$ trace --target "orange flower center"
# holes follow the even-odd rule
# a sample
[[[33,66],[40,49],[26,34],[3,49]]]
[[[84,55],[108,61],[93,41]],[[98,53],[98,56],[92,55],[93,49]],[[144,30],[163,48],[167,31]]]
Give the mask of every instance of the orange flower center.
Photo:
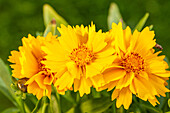
[[[83,45],[81,45],[77,48],[73,49],[73,51],[72,51],[70,56],[71,60],[73,60],[78,66],[82,66],[87,64],[91,62],[94,57],[94,53],[85,46]]]
[[[45,65],[40,62],[45,60],[45,58],[38,58],[38,67],[39,71],[45,71],[46,70]]]
[[[142,71],[144,71],[144,66],[145,68],[144,64],[144,60],[139,54],[131,53],[131,54],[124,58],[123,57],[123,61],[121,63],[122,66],[125,67],[126,72],[135,72],[133,73],[138,74]]]
[[[46,76],[51,77],[51,75],[55,74],[53,72],[52,74],[49,68],[45,68],[45,65],[40,62],[46,60],[45,58],[39,58],[38,60],[39,72],[42,71],[44,71],[43,76],[44,74],[46,78]]]

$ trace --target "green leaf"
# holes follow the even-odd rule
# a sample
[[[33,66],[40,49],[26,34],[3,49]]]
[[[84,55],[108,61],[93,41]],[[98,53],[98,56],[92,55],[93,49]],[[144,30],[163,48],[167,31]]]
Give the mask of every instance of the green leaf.
[[[4,95],[1,91],[0,94],[0,112],[2,112],[2,111],[11,107],[12,107],[16,106]]]
[[[39,110],[41,105],[41,101],[43,99],[41,99],[39,100],[38,100],[35,107],[31,113],[35,113]]]
[[[2,113],[18,113],[19,111],[19,109],[15,107],[11,107],[9,108],[4,110]]]
[[[3,80],[4,85],[9,89],[11,89],[10,86],[12,82],[11,79],[10,74],[5,64],[2,60],[1,58],[0,60],[0,76],[1,80]],[[2,85],[3,85],[3,84],[2,83]]]
[[[139,31],[141,31],[147,20],[149,16],[149,13],[147,13],[143,16],[145,17],[142,17],[138,23],[133,31],[137,29]]]
[[[170,111],[166,112],[164,113],[170,113]]]
[[[10,86],[12,82],[9,71],[8,70],[8,69],[5,64],[2,60],[1,58],[0,61],[0,92],[2,92],[7,98],[8,96],[8,100],[9,98],[15,105],[15,101],[14,96],[15,95]]]
[[[59,113],[60,111],[59,112],[60,109],[58,107],[58,103],[56,97],[53,95],[51,95],[50,104],[50,108],[53,112],[54,113]]]
[[[75,107],[73,107],[66,112],[67,113],[74,113],[75,111]]]
[[[108,109],[112,104],[112,101],[111,103],[110,98],[103,97],[103,98],[90,99],[84,102],[80,105],[80,108],[83,113],[87,112],[88,113],[101,113]]]
[[[100,92],[98,92],[94,89],[96,88],[92,88],[91,92],[92,90],[92,94],[93,98],[100,98],[101,96]]]
[[[159,113],[163,112],[159,109],[149,105],[140,103],[140,106],[143,108],[145,108],[149,111],[151,111],[155,113]]]
[[[112,2],[109,9],[108,20],[108,28],[111,29],[112,25],[113,22],[117,24],[121,21],[123,24],[122,23],[123,26],[123,30],[126,26],[125,22],[124,22],[118,7],[117,4],[113,3]]]
[[[58,14],[57,13],[50,5],[46,4],[43,6],[43,13],[44,23],[46,27],[47,27],[47,26],[51,21],[53,19],[57,20],[56,21],[56,26],[60,26],[60,24],[68,25],[68,23],[63,19],[65,18],[63,18]]]
[[[168,105],[170,109],[170,99],[168,99]]]

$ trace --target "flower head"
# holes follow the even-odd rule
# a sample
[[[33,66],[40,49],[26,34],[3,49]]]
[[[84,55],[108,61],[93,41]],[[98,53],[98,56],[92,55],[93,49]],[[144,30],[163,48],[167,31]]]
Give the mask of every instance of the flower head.
[[[28,35],[28,38],[25,38],[25,36],[22,40],[23,46],[21,46],[19,47],[19,51],[15,51],[15,50],[11,52],[11,55],[8,60],[14,64],[11,64],[11,68],[13,68],[12,72],[12,76],[16,78],[22,79],[26,77],[27,81],[25,84],[27,85],[27,92],[36,95],[38,99],[41,99],[42,96],[48,96],[50,99],[51,91],[51,85],[53,82],[55,73],[53,73],[49,70],[51,69],[46,68],[44,64],[42,64],[42,61],[47,60],[43,57],[46,55],[42,50],[41,47],[45,45],[46,42],[50,43],[54,40],[56,40],[56,36],[52,36],[52,35],[50,32],[45,38],[39,36],[36,38],[30,35]]]
[[[55,76],[57,79],[54,85],[54,86],[60,90],[71,88],[74,83],[74,91],[79,91],[82,97],[84,93],[89,94],[91,86],[98,87],[104,82],[101,75],[100,75],[102,71],[106,66],[111,64],[113,60],[113,56],[114,50],[111,46],[111,45],[106,42],[105,41],[107,35],[100,30],[100,31],[96,32],[95,27],[92,22],[92,25],[88,27],[84,27],[83,25],[79,26],[76,26],[72,28],[71,26],[66,27],[62,24],[60,29],[59,27],[58,29],[61,35],[62,36],[58,37],[58,41],[55,41],[51,44],[46,44],[46,45],[43,49],[47,56],[44,57],[48,60],[42,62],[47,66],[45,67],[51,69],[52,72],[57,72],[56,76]]]
[[[155,35],[153,31],[150,31],[148,27],[144,28],[140,33],[136,29],[133,34],[131,34],[131,30],[128,26],[124,31],[122,28],[122,24],[120,23],[117,25],[113,22],[112,27],[112,28],[110,32],[110,39],[113,40],[112,44],[114,47],[116,51],[115,55],[116,57],[113,63],[103,72],[103,76],[106,83],[106,84],[99,88],[98,90],[100,90],[108,88],[108,91],[114,89],[113,93],[112,94],[112,100],[117,99],[116,105],[119,107],[123,104],[126,110],[127,109],[128,109],[132,101],[132,94],[134,94],[138,97],[146,101],[148,100],[151,104],[155,106],[158,102],[155,96],[161,96],[159,95],[165,96],[165,92],[169,92],[169,90],[165,87],[166,81],[170,76],[170,72],[166,70],[168,67],[167,63],[163,60],[166,56],[159,56],[157,55],[161,52],[155,52],[153,48],[156,44],[155,39],[153,39]]]

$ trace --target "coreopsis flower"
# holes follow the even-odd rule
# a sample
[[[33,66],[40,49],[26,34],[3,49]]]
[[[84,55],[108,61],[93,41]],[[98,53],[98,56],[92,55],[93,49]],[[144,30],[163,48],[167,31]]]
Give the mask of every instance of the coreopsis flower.
[[[154,47],[156,43],[154,37],[155,36],[154,31],[150,31],[148,27],[144,28],[140,33],[136,29],[133,34],[131,34],[131,30],[128,26],[125,30],[122,29],[122,25],[120,22],[117,26],[114,22],[112,25],[112,29],[110,31],[110,35],[111,35],[110,39],[113,40],[113,45],[116,51],[115,56],[116,54],[116,57],[113,63],[103,72],[103,76],[106,83],[106,84],[99,88],[98,90],[100,90],[108,88],[108,91],[114,89],[113,93],[112,94],[112,100],[117,99],[116,104],[118,108],[123,104],[125,109],[128,109],[132,101],[132,94],[136,94],[135,95],[143,100],[147,101],[147,100],[154,106],[155,106],[157,102],[159,104],[155,96],[166,96],[165,93],[170,91],[164,86],[168,83],[166,81],[170,76],[170,72],[166,70],[168,68],[168,64],[164,61],[165,56],[164,55],[160,56],[157,55],[162,51],[156,52],[154,51],[153,47]]]
[[[27,84],[27,92],[36,95],[38,99],[41,99],[42,96],[48,96],[50,99],[51,93],[51,85],[53,82],[55,73],[52,73],[49,68],[45,68],[45,65],[40,62],[46,60],[44,57],[46,54],[42,51],[41,46],[45,46],[43,45],[48,42],[49,43],[55,40],[56,40],[56,36],[52,36],[52,34],[50,33],[45,37],[38,36],[37,39],[29,34],[28,37],[29,38],[23,37],[22,42],[23,44],[24,45],[19,47],[19,51],[11,51],[11,55],[8,60],[13,64],[10,65],[12,69],[13,68],[12,72],[12,76],[16,78],[27,80],[25,84],[26,86]]]
[[[113,60],[113,56],[114,50],[106,41],[105,43],[105,39],[107,35],[100,30],[96,33],[95,26],[92,22],[92,25],[88,27],[84,27],[83,25],[72,28],[71,26],[66,27],[62,24],[60,29],[59,27],[58,29],[61,35],[62,36],[58,37],[58,41],[53,41],[53,43],[49,44],[47,43],[43,50],[48,55],[44,57],[48,60],[42,62],[47,66],[45,67],[51,69],[52,72],[57,72],[56,77],[56,81],[54,85],[58,90],[69,89],[74,83],[74,91],[79,91],[81,97],[84,93],[89,94],[90,92],[91,86],[98,87],[104,82],[101,75],[100,75],[102,71],[106,66],[111,64]]]

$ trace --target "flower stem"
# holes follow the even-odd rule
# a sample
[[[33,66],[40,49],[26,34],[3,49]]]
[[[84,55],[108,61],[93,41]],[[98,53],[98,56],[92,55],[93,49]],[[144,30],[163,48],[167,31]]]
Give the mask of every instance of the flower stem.
[[[60,100],[60,96],[56,91],[56,96],[58,108],[58,113],[61,113],[61,109]]]
[[[16,102],[17,102],[20,109],[20,112],[22,113],[26,113],[25,110],[23,101],[21,96],[17,97],[16,98]]]
[[[76,98],[76,102],[79,103],[80,99],[79,91],[78,93],[77,91]]]
[[[113,109],[113,113],[116,113],[116,100],[114,100],[113,103],[112,107]]]

